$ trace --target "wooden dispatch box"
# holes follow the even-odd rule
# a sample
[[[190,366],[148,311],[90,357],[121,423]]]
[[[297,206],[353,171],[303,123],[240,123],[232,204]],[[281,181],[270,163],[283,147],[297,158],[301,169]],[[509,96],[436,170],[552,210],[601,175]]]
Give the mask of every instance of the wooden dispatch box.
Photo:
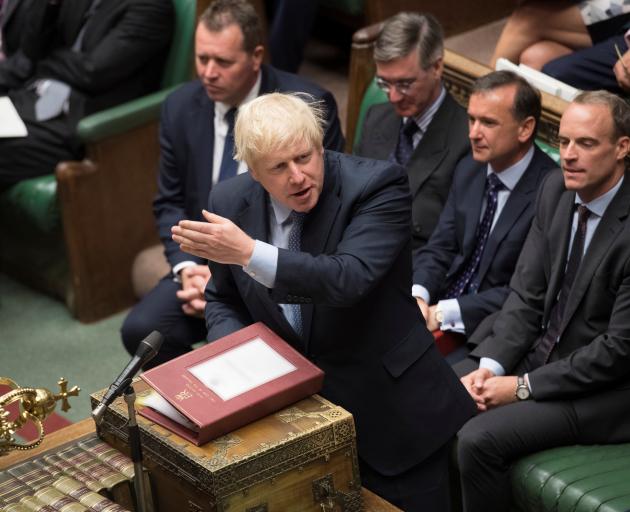
[[[317,395],[313,396],[199,447],[143,417],[137,416],[143,448],[144,465],[149,469],[154,496],[159,512],[256,512],[363,511],[363,506],[353,419],[350,413]],[[127,427],[127,405],[120,397],[106,411],[97,431],[101,438],[124,453],[129,454]],[[134,385],[137,395],[147,392],[148,384],[136,380]],[[90,395],[93,407],[99,402],[105,390]]]

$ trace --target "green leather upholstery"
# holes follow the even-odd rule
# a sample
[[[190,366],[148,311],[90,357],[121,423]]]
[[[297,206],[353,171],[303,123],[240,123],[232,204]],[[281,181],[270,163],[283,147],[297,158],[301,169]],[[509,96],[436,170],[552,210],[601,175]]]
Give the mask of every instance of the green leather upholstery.
[[[618,445],[580,446],[561,447],[537,453],[521,459],[513,468],[511,472],[514,510],[520,512],[625,512],[630,511],[630,444]]]
[[[29,231],[33,230],[38,233],[49,233],[59,229],[59,212],[57,204],[56,191],[57,187],[54,175],[48,175],[23,181],[4,191],[0,196],[0,218],[8,221],[13,224],[19,225],[21,229]]]
[[[358,117],[354,140],[353,143],[353,147],[357,146],[361,138],[364,120],[368,109],[373,105],[388,101],[386,94],[376,85],[376,80],[373,79],[368,86],[362,100]]]

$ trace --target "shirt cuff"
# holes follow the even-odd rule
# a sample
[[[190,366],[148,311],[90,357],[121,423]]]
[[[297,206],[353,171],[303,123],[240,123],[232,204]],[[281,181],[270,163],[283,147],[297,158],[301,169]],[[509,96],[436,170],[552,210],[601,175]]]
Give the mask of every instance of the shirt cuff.
[[[188,260],[181,262],[172,267],[173,281],[181,283],[181,279],[179,273],[185,268],[198,265],[199,264],[194,261]]]
[[[416,298],[419,298],[423,300],[428,304],[430,303],[430,295],[427,289],[421,285],[417,284],[413,284],[412,287],[412,296]]]
[[[526,383],[533,398],[534,393],[529,379],[528,373],[527,372],[524,376],[525,383]]]
[[[442,300],[437,303],[437,308],[441,311],[443,316],[442,323],[439,330],[446,331],[451,331],[463,334],[465,334],[465,327],[462,320],[460,307],[457,299],[448,299],[446,300]]]
[[[277,269],[278,255],[278,248],[274,246],[259,240],[255,240],[255,247],[248,265],[242,268],[248,275],[261,284],[268,288],[274,288]]]
[[[495,376],[505,376],[505,370],[500,363],[495,360],[490,358],[482,357],[480,361],[479,368],[483,368],[488,369],[493,372]]]

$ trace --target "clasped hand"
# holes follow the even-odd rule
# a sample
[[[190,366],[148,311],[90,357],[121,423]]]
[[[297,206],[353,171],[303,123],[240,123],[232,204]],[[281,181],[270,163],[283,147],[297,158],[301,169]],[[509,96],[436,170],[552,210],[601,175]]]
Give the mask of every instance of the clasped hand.
[[[515,394],[517,383],[517,377],[513,376],[495,376],[493,372],[485,368],[480,368],[461,378],[461,381],[477,405],[478,411],[485,411],[489,409],[510,403],[516,400]]]
[[[225,264],[237,264],[243,266],[248,266],[256,242],[230,220],[203,210],[202,213],[207,222],[199,221],[183,220],[171,228],[173,240],[180,245],[181,251],[212,261]]]

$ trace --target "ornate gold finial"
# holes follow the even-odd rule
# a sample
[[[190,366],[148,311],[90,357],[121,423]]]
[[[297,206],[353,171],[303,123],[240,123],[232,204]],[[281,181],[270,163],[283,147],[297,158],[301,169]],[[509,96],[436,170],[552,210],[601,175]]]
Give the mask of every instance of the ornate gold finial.
[[[11,390],[0,397],[0,456],[5,454],[12,450],[26,450],[36,447],[42,442],[44,435],[43,422],[54,409],[57,401],[62,400],[62,408],[64,412],[70,409],[70,405],[68,401],[68,396],[77,396],[81,390],[77,386],[67,389],[68,384],[63,376],[58,382],[61,391],[56,395],[44,388],[21,388],[12,379],[0,377],[0,384],[9,386]],[[13,434],[29,421],[33,421],[39,433],[37,439],[28,443],[18,443]],[[9,404],[20,401],[17,415],[14,420],[9,419],[10,413],[6,408]]]

